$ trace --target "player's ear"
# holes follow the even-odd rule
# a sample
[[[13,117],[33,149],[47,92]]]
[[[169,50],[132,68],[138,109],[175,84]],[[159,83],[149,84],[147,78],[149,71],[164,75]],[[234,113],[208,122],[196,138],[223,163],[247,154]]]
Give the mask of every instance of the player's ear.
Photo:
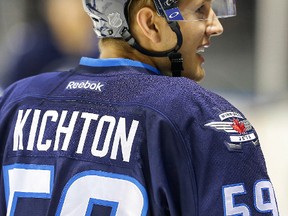
[[[143,7],[137,12],[136,19],[137,23],[142,34],[152,41],[152,42],[156,43],[160,42],[161,38],[160,33],[160,29],[159,16],[157,15],[155,11],[148,7]]]

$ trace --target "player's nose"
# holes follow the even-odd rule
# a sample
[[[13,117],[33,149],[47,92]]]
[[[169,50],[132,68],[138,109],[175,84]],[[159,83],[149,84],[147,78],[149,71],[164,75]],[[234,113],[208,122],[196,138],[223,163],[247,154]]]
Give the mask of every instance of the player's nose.
[[[218,18],[214,12],[213,9],[211,15],[212,17],[208,23],[207,24],[206,33],[209,37],[214,36],[218,36],[222,34],[224,30],[222,25]]]

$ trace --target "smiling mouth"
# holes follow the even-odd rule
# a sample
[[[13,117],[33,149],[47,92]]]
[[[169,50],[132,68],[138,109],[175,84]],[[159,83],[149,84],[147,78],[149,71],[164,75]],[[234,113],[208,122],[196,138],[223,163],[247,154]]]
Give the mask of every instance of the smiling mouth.
[[[209,45],[205,45],[200,47],[199,47],[196,52],[198,54],[204,53],[205,51],[205,49],[209,48]]]

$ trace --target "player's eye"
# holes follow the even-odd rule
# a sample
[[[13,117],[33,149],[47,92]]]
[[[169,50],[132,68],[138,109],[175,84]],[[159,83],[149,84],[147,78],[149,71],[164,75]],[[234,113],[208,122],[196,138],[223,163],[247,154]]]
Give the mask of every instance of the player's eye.
[[[201,5],[196,11],[196,12],[198,19],[204,20],[208,18],[210,6],[209,6],[205,4]]]
[[[205,5],[203,5],[197,9],[196,12],[198,14],[204,14],[205,10]]]

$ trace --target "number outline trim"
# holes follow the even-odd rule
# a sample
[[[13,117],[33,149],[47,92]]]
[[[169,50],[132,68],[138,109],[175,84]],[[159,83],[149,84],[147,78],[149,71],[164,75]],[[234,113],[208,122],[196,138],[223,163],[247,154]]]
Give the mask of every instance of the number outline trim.
[[[242,188],[244,191],[240,193],[232,193],[232,206],[233,208],[237,207],[241,207],[242,206],[248,209],[249,215],[251,215],[251,211],[249,207],[249,206],[244,203],[238,204],[235,203],[235,196],[243,195],[247,194],[247,192],[245,188],[245,184],[243,183],[240,183],[236,184],[226,185],[222,186],[222,190],[223,204],[224,216],[227,216],[227,210],[226,201],[225,188],[231,188],[237,186],[242,186]],[[233,216],[243,216],[243,213],[239,214],[233,214]]]
[[[254,184],[253,189],[254,202],[254,206],[258,212],[263,213],[272,213],[273,215],[273,209],[268,210],[264,211],[258,208],[259,207],[255,204],[257,203],[256,198],[256,187],[258,183],[262,182],[266,182],[270,184],[271,188],[268,187],[262,188],[261,189],[262,193],[264,188],[265,189],[268,189],[270,202],[266,202],[262,204],[271,204],[272,202],[270,190],[271,189],[273,193],[273,198],[274,198],[276,207],[277,215],[279,215],[279,212],[277,200],[275,194],[276,196],[274,189],[274,188],[270,180],[264,179],[259,179],[261,180],[257,180]],[[264,202],[265,201],[263,197],[263,193],[262,194],[262,198]]]
[[[106,177],[114,179],[118,179],[128,181],[135,185],[140,191],[143,197],[143,206],[141,216],[145,216],[147,214],[148,210],[148,196],[146,190],[142,185],[140,182],[139,182],[134,178],[129,176],[101,171],[92,170],[88,170],[79,173],[73,176],[67,183],[64,187],[62,191],[61,197],[59,201],[59,202],[55,216],[60,216],[65,199],[66,196],[69,189],[74,182],[84,176],[91,176],[95,175],[101,177]],[[89,201],[89,205],[90,207],[90,203]]]
[[[50,171],[50,187],[49,185],[50,190],[49,193],[40,193],[18,192],[14,192],[10,210],[10,215],[14,215],[18,198],[38,198],[51,199],[52,195],[53,188],[54,182],[54,166],[46,165],[26,164],[20,164],[17,163],[15,164],[3,166],[3,170],[4,188],[5,193],[6,207],[8,207],[10,194],[9,170],[19,169],[20,170],[42,170]]]

